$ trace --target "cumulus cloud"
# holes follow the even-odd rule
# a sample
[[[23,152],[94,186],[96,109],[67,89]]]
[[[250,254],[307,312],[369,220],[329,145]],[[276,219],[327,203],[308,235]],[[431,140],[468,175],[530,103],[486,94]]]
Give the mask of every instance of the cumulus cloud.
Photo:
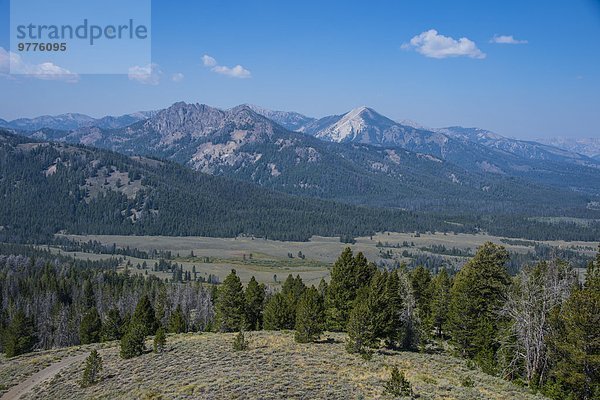
[[[461,56],[479,59],[485,58],[486,54],[481,51],[474,42],[469,39],[464,37],[457,40],[451,37],[440,35],[435,29],[431,29],[413,37],[410,42],[402,44],[402,49],[409,50],[414,50],[427,57],[441,59],[451,57],[461,57]]]
[[[203,55],[202,59],[203,63],[204,66],[209,67],[213,67],[217,65],[217,63],[216,59],[208,55]]]
[[[26,63],[20,55],[6,50],[0,46],[0,76],[10,78],[9,74],[18,75],[16,74],[43,80],[54,80],[75,83],[79,81],[79,75],[57,65],[51,62],[46,62],[38,64]]]
[[[228,76],[238,78],[247,78],[251,77],[250,71],[244,68],[240,64],[233,67],[220,66],[216,65],[212,70],[217,73]]]
[[[155,63],[152,63],[145,66],[134,66],[129,68],[128,73],[128,78],[131,80],[136,81],[142,84],[153,85],[158,85],[162,74],[162,71],[159,65]]]
[[[171,78],[173,82],[181,82],[184,78],[184,74],[182,73],[174,73]]]
[[[516,39],[511,35],[494,35],[494,36],[491,40],[490,38],[490,43],[501,44],[526,44],[529,42],[526,40],[520,40]]]
[[[216,59],[208,55],[203,55],[202,59],[204,66],[210,68],[213,72],[230,77],[243,79],[251,77],[251,72],[240,65],[237,65],[233,67],[222,66],[217,63]]]

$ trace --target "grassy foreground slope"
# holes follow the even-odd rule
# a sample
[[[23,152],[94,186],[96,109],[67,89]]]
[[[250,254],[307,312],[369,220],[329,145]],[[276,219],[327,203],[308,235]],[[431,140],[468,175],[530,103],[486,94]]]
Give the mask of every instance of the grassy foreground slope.
[[[186,398],[205,399],[352,399],[391,398],[383,394],[383,384],[390,376],[389,367],[395,365],[404,371],[415,392],[423,399],[541,399],[510,383],[468,368],[466,362],[446,355],[394,352],[376,353],[369,362],[359,356],[348,354],[344,348],[344,335],[332,333],[333,343],[295,344],[292,332],[253,332],[248,334],[250,350],[238,352],[232,350],[233,334],[187,334],[168,336],[167,353],[159,354],[150,353],[128,360],[120,359],[117,344],[100,349],[104,362],[103,380],[96,385],[83,389],[77,384],[83,369],[82,363],[75,363],[64,369],[52,379],[35,388],[24,397],[30,399],[82,399],[86,398],[105,399],[182,399]],[[0,369],[5,368],[7,360],[0,361]],[[464,383],[471,380],[472,386]]]

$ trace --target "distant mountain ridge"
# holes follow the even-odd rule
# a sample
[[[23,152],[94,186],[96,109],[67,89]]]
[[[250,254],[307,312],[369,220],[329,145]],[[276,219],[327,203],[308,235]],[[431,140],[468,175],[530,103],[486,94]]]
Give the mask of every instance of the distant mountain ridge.
[[[421,150],[416,152],[397,146],[388,147],[352,142],[339,143],[316,138],[308,134],[290,131],[279,124],[255,112],[251,106],[243,105],[224,110],[201,104],[189,104],[180,102],[155,113],[152,117],[119,129],[104,129],[97,127],[86,127],[71,131],[44,129],[24,134],[37,139],[69,142],[110,149],[128,155],[138,154],[169,159],[206,173],[225,176],[258,184],[267,188],[291,194],[340,201],[359,205],[461,213],[466,212],[511,214],[518,213],[551,215],[559,210],[570,215],[587,214],[586,207],[591,200],[583,195],[562,189],[550,188],[539,183],[518,179],[502,173],[487,173],[479,168],[467,168],[441,159],[439,143],[433,140],[420,147],[425,140],[419,136],[419,130],[410,127],[409,135],[413,145]],[[458,142],[449,149],[464,154],[476,146],[479,152],[473,158],[492,151],[481,145]],[[426,132],[427,137],[439,138],[446,142],[455,141],[438,132]],[[368,112],[371,117],[379,119],[373,110],[360,110]]]
[[[55,140],[106,148],[128,154],[142,154],[170,159],[207,173],[234,177],[288,193],[341,200],[361,204],[414,208],[417,204],[438,204],[445,193],[452,193],[452,201],[447,201],[444,207],[459,207],[466,195],[480,204],[482,188],[503,186],[511,178],[518,178],[531,183],[591,195],[590,202],[595,202],[600,194],[599,161],[582,155],[540,143],[510,139],[482,129],[455,127],[436,129],[423,129],[398,123],[367,107],[359,107],[345,114],[315,119],[294,112],[272,111],[254,105],[242,105],[225,110],[205,105],[179,102],[163,110],[95,120],[94,124],[70,130],[44,128],[32,131],[21,130],[22,134],[42,140]],[[477,195],[458,194],[456,184],[462,185],[462,190],[476,190]],[[409,163],[391,162],[399,153],[410,159]],[[351,185],[360,183],[365,188],[359,196]],[[56,119],[62,121],[85,120],[72,115]],[[417,184],[416,176],[421,176],[422,184]],[[440,194],[431,191],[434,187],[440,190]],[[331,170],[339,171],[332,178]]]
[[[324,117],[313,121],[303,128],[303,132],[327,141],[342,143],[358,143],[384,147],[398,147],[420,153],[427,154],[453,163],[470,171],[478,171],[482,173],[521,177],[535,182],[593,194],[600,195],[599,160],[577,153],[537,142],[511,139],[483,129],[475,128],[452,127],[437,129],[427,129],[412,121],[405,125],[392,120],[367,107],[359,107],[345,114]],[[280,121],[286,121],[285,116],[280,115]]]
[[[18,130],[29,131],[33,131],[42,129],[69,130],[73,130],[93,126],[108,129],[124,127],[148,118],[154,115],[155,111],[144,111],[118,116],[107,116],[97,119],[83,114],[73,113],[69,113],[52,116],[48,115],[31,118],[21,118],[10,121],[0,119],[0,127]]]
[[[289,130],[299,132],[304,132],[307,126],[316,120],[315,118],[309,117],[296,112],[279,111],[275,111],[251,104],[243,104],[255,112],[268,118]]]
[[[544,138],[536,139],[536,141],[552,146],[564,149],[573,152],[579,153],[595,159],[600,160],[600,138]]]

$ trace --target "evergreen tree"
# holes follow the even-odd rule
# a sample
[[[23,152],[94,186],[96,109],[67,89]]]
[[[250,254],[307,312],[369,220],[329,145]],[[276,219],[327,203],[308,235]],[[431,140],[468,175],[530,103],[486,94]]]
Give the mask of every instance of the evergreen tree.
[[[351,353],[367,354],[370,348],[376,347],[377,343],[377,339],[374,326],[373,319],[372,309],[369,304],[369,294],[367,289],[363,288],[354,302],[354,306],[350,313],[347,328],[348,338],[346,344],[347,351]]]
[[[463,356],[474,359],[487,372],[493,372],[496,363],[495,354],[499,346],[496,337],[500,327],[498,313],[502,300],[505,296],[510,280],[504,264],[510,259],[508,253],[504,247],[487,242],[478,250],[476,254],[457,274],[452,285],[449,318],[452,340],[458,350]]]
[[[166,345],[166,334],[164,328],[161,326],[157,331],[153,341],[153,347],[154,353],[163,353],[165,349]]]
[[[120,356],[124,359],[128,359],[142,355],[145,350],[145,342],[147,327],[139,322],[132,320],[126,334],[121,338],[120,345]]]
[[[287,278],[282,287],[282,295],[287,303],[287,309],[290,315],[286,320],[286,324],[283,329],[294,329],[295,325],[296,312],[298,303],[302,295],[306,289],[306,287],[303,282],[299,275],[295,278],[290,274]]]
[[[373,264],[369,264],[362,253],[358,253],[354,258],[352,251],[348,246],[342,253],[335,263],[331,272],[331,278],[327,293],[326,304],[326,316],[328,328],[335,331],[344,331],[348,322],[350,311],[359,289],[369,284],[371,278],[377,269]]]
[[[10,323],[3,333],[3,343],[4,351],[7,357],[12,357],[32,351],[36,342],[35,330],[33,320],[32,318],[27,316],[22,310],[18,310]]]
[[[92,307],[85,313],[81,321],[79,331],[81,344],[85,344],[96,343],[100,341],[102,326],[101,319],[96,307]]]
[[[81,387],[87,387],[92,385],[96,383],[100,380],[100,374],[103,369],[103,362],[102,358],[95,349],[90,352],[90,355],[86,358],[85,363],[85,367],[82,378],[81,383]]]
[[[414,269],[410,275],[413,292],[417,308],[417,313],[423,325],[423,331],[428,337],[431,329],[429,322],[430,322],[432,294],[432,279],[430,271],[421,265]]]
[[[323,331],[324,317],[324,306],[323,299],[316,288],[310,286],[302,295],[298,304],[296,318],[296,327],[295,340],[300,343],[306,343],[314,341],[318,339]]]
[[[588,265],[585,284],[582,288],[574,290],[569,298],[554,319],[555,334],[552,340],[552,345],[555,355],[556,364],[552,372],[553,377],[563,390],[559,397],[565,397],[592,400],[600,399],[600,250],[596,262],[592,262]]]
[[[144,329],[144,335],[154,335],[154,334],[158,328],[159,324],[156,318],[155,311],[149,299],[148,295],[143,295],[139,300],[133,315],[132,315],[130,324],[139,325]]]
[[[293,323],[292,314],[289,309],[288,303],[282,294],[283,293],[277,293],[270,297],[265,306],[263,316],[265,330],[280,330],[285,329]]]
[[[390,395],[394,397],[414,397],[410,382],[406,378],[403,372],[399,371],[398,366],[393,366],[391,373],[390,380],[384,384],[384,393]]]
[[[371,280],[369,287],[369,305],[372,313],[374,334],[377,338],[384,339],[387,337],[389,323],[392,316],[390,312],[392,308],[388,298],[387,287],[389,274],[387,271],[381,272],[377,271]]]
[[[441,338],[444,334],[446,329],[450,299],[451,280],[445,267],[434,277],[432,284],[431,316],[430,324],[433,328],[436,336]]]
[[[219,288],[217,297],[216,308],[216,329],[221,332],[227,332],[238,331],[243,327],[245,315],[245,301],[243,289],[240,279],[236,274],[236,270],[232,270]]]
[[[123,321],[119,312],[118,308],[113,308],[107,312],[107,316],[102,326],[101,340],[104,342],[109,341],[115,340],[119,340],[122,336],[124,330],[123,325]]]
[[[384,294],[385,304],[381,310],[384,314],[383,325],[383,329],[379,335],[385,339],[386,347],[394,348],[399,346],[402,339],[402,334],[403,322],[402,315],[404,308],[404,300],[401,294],[400,287],[400,279],[397,270],[388,274],[385,284],[385,290]]]
[[[258,284],[258,283],[253,275],[246,288],[245,294],[246,310],[246,322],[250,330],[261,330],[263,323],[263,310],[265,299],[265,288],[263,284]]]
[[[321,296],[325,299],[327,295],[328,285],[324,278],[322,278],[319,284],[318,289],[319,292]]]
[[[177,308],[171,315],[169,319],[169,331],[172,333],[182,333],[187,332],[187,325],[185,317],[180,304],[178,304]]]
[[[95,295],[91,281],[89,279],[84,282],[83,297],[83,301],[85,309],[89,309],[96,306]]]
[[[247,341],[245,336],[243,330],[240,329],[240,330],[234,339],[233,346],[234,351],[244,351],[248,349],[248,341]]]

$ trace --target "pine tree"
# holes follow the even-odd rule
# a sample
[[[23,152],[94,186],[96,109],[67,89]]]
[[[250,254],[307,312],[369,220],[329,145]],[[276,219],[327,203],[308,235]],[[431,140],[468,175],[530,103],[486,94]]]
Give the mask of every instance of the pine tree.
[[[278,330],[287,329],[286,327],[293,323],[292,315],[289,309],[288,303],[281,293],[276,293],[268,299],[265,306],[263,316],[263,325],[265,330]]]
[[[505,265],[509,258],[508,253],[504,247],[488,242],[481,247],[473,258],[459,271],[454,280],[451,291],[451,299],[449,315],[449,324],[451,331],[452,341],[463,356],[474,359],[487,372],[493,372],[495,367],[495,353],[499,346],[496,338],[499,328],[498,310],[505,295],[510,281]]]
[[[373,325],[374,333],[377,338],[384,339],[387,337],[388,326],[392,316],[390,312],[391,308],[387,294],[387,287],[389,274],[387,271],[381,272],[377,271],[374,275],[371,280],[369,287],[369,303],[373,320]]]
[[[102,358],[95,349],[90,352],[90,355],[86,358],[85,363],[85,367],[82,378],[81,383],[81,387],[87,387],[92,385],[96,383],[100,380],[100,374],[103,369],[103,362]]]
[[[385,304],[382,310],[384,314],[383,324],[381,335],[384,339],[387,347],[394,348],[399,346],[403,336],[402,332],[403,326],[402,314],[404,309],[404,300],[400,291],[400,279],[397,271],[393,271],[388,274],[385,284],[385,290],[384,294]]]
[[[265,288],[263,284],[258,284],[258,283],[253,275],[246,288],[245,294],[246,310],[246,322],[250,330],[261,330],[263,323],[263,310],[265,299]]]
[[[305,343],[312,342],[318,339],[323,331],[324,317],[324,306],[323,299],[316,288],[310,286],[302,295],[298,304],[296,318],[296,327],[295,340],[300,343]]]
[[[417,308],[417,313],[423,326],[423,332],[429,337],[431,327],[429,323],[431,319],[432,284],[432,279],[430,271],[423,266],[419,266],[414,269],[410,275],[412,286]]]
[[[294,329],[295,324],[296,312],[298,303],[302,295],[306,289],[306,287],[303,282],[299,275],[295,278],[290,274],[284,283],[281,292],[283,296],[287,303],[287,308],[290,315],[284,328],[287,329]]]
[[[447,323],[450,301],[450,297],[451,281],[446,269],[444,267],[434,278],[432,282],[431,318],[430,323],[437,337],[442,337],[445,333]]]
[[[376,347],[377,341],[373,320],[372,309],[369,304],[369,294],[367,288],[363,288],[359,293],[355,301],[349,316],[347,327],[348,338],[346,344],[346,350],[351,353],[367,354],[371,348]]]
[[[169,319],[169,331],[172,333],[183,333],[187,331],[187,326],[185,318],[180,304],[178,304],[177,308],[171,315]]]
[[[410,382],[406,378],[403,372],[399,371],[398,366],[393,366],[391,373],[390,380],[384,384],[384,394],[388,394],[394,397],[413,397],[414,395]]]
[[[80,333],[80,340],[81,344],[85,344],[96,343],[100,341],[102,326],[101,319],[96,307],[92,307],[85,313],[81,321],[79,335]]]
[[[126,334],[121,338],[120,347],[120,354],[123,359],[128,359],[142,355],[145,350],[145,342],[147,327],[139,322],[132,320]]]
[[[159,324],[156,318],[155,311],[149,299],[148,295],[144,295],[139,300],[133,315],[132,315],[130,324],[139,325],[144,329],[144,335],[154,335],[159,326]]]
[[[587,400],[600,399],[600,249],[595,263],[590,261],[587,269],[586,280],[582,288],[574,290],[569,298],[554,319],[555,334],[551,340],[551,345],[555,354],[556,364],[551,373],[557,382],[564,390],[564,397],[572,397]]]
[[[160,327],[157,331],[153,341],[153,347],[154,353],[163,353],[165,349],[166,345],[166,335],[165,331],[163,327]]]
[[[359,253],[354,257],[351,249],[348,247],[342,253],[334,265],[332,270],[330,283],[327,290],[326,307],[326,316],[328,328],[335,331],[342,331],[346,329],[352,304],[355,299],[359,289],[369,284],[371,278],[377,269],[373,264],[369,264],[363,254]]]
[[[240,279],[236,274],[236,270],[232,270],[219,288],[216,303],[216,329],[221,332],[227,332],[238,331],[243,327],[245,315],[245,301],[243,289]]]
[[[95,295],[93,288],[93,286],[89,279],[84,282],[83,297],[83,303],[85,309],[88,309],[96,306]]]
[[[324,278],[321,278],[321,280],[318,287],[318,290],[321,296],[325,299],[327,296],[328,285]]]
[[[4,351],[7,357],[12,357],[32,351],[36,342],[35,330],[33,320],[32,318],[27,316],[22,310],[18,310],[15,314],[11,322],[3,333],[3,345]]]
[[[105,342],[107,341],[118,340],[122,337],[123,329],[123,321],[117,308],[113,308],[107,312],[107,316],[105,320],[102,324],[101,341]]]
[[[244,351],[248,349],[248,341],[247,341],[245,336],[243,330],[240,329],[240,330],[234,339],[233,346],[234,351]]]

